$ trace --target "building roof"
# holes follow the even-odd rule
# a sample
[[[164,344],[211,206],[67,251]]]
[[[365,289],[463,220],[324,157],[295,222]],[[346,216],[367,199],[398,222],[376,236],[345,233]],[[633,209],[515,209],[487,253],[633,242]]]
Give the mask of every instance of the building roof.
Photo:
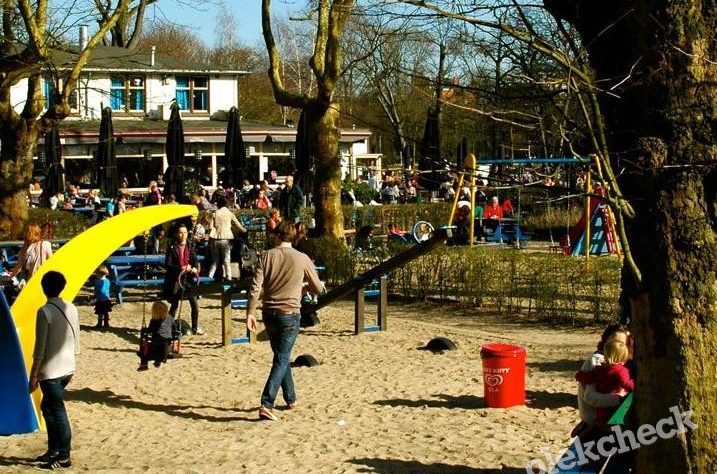
[[[114,135],[122,138],[125,143],[132,142],[163,142],[166,137],[168,122],[156,120],[115,120],[113,122]],[[248,143],[271,142],[295,142],[297,128],[243,119],[241,123],[242,133],[244,141]],[[224,143],[226,134],[227,122],[215,120],[182,120],[186,142],[197,141],[213,143]],[[99,121],[78,121],[66,120],[60,123],[60,134],[66,144],[96,143],[99,132]],[[370,137],[372,133],[369,129],[342,129],[340,141],[345,143],[358,141]]]
[[[97,71],[127,72],[144,73],[152,72],[157,73],[208,73],[242,75],[250,74],[248,71],[218,67],[213,65],[155,54],[155,64],[151,67],[151,53],[128,50],[124,48],[105,46],[98,46],[93,50],[91,58],[88,64],[83,70],[88,72]]]
[[[169,57],[155,54],[154,66],[151,65],[151,53],[110,46],[97,46],[92,52],[90,59],[83,72],[115,72],[171,74],[192,73],[232,75],[249,75],[249,71],[219,67],[215,65]],[[69,46],[50,49],[50,56],[54,67],[60,70],[68,70],[73,66],[79,53],[79,47]],[[27,47],[24,43],[15,42],[12,46],[12,54],[18,54]]]

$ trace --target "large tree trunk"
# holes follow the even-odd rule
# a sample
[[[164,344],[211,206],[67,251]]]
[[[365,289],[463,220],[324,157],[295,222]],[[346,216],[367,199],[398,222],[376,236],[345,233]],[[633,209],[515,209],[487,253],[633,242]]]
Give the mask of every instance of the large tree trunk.
[[[8,124],[0,129],[0,217],[0,236],[10,237],[14,238],[20,235],[28,214],[28,187],[32,178],[33,158],[38,136],[38,127],[34,120],[28,124],[22,121],[14,125]]]
[[[621,186],[637,215],[628,227],[628,237],[643,278],[641,285],[626,271],[623,278],[623,292],[631,299],[638,369],[636,397],[639,424],[653,424],[670,415],[669,408],[676,405],[680,411],[692,409],[697,429],[639,449],[637,459],[637,473],[713,473],[717,472],[717,215],[715,208],[717,189],[717,147],[714,130],[717,119],[717,75],[716,50],[717,10],[714,1],[640,2],[576,0],[544,0],[547,7],[578,27],[601,86],[606,89],[628,77],[632,68],[632,76],[614,91],[619,97],[601,95],[601,107],[609,133],[608,140],[613,159],[618,156],[625,171]]]
[[[329,107],[314,103],[306,108],[307,131],[310,142],[309,150],[314,155],[315,171],[313,196],[317,234],[343,240],[343,216],[340,199],[341,183],[340,155],[339,142],[340,137],[339,116],[339,105],[333,102]]]

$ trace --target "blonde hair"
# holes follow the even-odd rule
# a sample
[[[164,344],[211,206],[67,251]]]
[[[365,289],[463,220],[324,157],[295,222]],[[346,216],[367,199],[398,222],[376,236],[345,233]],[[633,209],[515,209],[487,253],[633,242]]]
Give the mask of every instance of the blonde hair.
[[[169,308],[167,304],[158,300],[157,302],[154,302],[151,309],[152,319],[158,320],[162,320],[167,317],[169,312]]]
[[[605,362],[609,364],[618,364],[623,363],[627,361],[629,356],[629,352],[627,347],[625,343],[619,340],[610,340],[605,344],[604,351]]]
[[[41,229],[39,225],[33,223],[28,225],[25,230],[24,241],[25,245],[29,245],[41,240]]]

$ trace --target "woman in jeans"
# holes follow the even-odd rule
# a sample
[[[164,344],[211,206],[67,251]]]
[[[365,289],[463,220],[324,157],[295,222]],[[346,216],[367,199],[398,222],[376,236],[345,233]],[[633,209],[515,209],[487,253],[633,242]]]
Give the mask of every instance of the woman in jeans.
[[[214,219],[214,227],[210,234],[210,249],[212,257],[212,262],[208,274],[209,277],[214,278],[217,267],[221,262],[224,280],[231,280],[232,276],[231,267],[231,250],[234,237],[232,230],[232,224],[242,233],[248,232],[239,222],[234,214],[227,206],[226,196],[218,195],[216,202],[218,209],[215,214]]]

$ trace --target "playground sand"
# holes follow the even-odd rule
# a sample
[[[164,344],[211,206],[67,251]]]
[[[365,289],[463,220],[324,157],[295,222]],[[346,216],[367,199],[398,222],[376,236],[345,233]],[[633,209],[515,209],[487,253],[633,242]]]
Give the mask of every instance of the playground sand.
[[[271,353],[268,342],[221,348],[218,300],[202,298],[201,324],[208,334],[184,339],[184,357],[145,372],[137,372],[137,335],[142,317],[142,303],[132,302],[114,307],[111,330],[91,331],[95,318],[90,305],[79,306],[82,325],[82,348],[76,376],[69,387],[67,404],[73,430],[74,472],[154,472],[345,473],[362,472],[393,473],[525,473],[525,464],[546,448],[556,455],[568,445],[570,430],[577,419],[574,374],[584,356],[592,350],[600,329],[560,329],[518,320],[508,321],[431,304],[389,305],[388,331],[353,336],[353,305],[346,301],[321,311],[321,325],[301,332],[293,356],[309,352],[322,363],[318,367],[293,369],[300,407],[292,412],[277,410],[281,422],[258,422],[257,413],[260,394],[270,366]],[[527,347],[527,406],[488,410],[483,402],[480,345],[491,342],[513,342]],[[28,460],[45,451],[45,433],[0,438],[0,471],[23,472],[34,470]],[[447,336],[458,344],[460,350],[439,355],[416,349],[435,336]],[[244,329],[237,310],[235,323],[237,335]],[[367,304],[367,322],[372,307]]]

